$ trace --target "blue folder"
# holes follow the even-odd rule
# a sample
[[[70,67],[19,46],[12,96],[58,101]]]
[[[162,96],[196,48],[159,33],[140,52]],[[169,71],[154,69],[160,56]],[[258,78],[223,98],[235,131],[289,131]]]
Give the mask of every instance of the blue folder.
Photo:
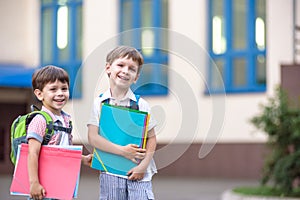
[[[128,108],[118,106],[114,106],[103,102],[101,110],[99,129],[99,134],[106,139],[116,144],[124,146],[128,144],[135,144],[142,148],[145,148],[147,135],[147,129],[149,116],[147,112],[144,112]],[[128,171],[137,165],[137,164],[126,158],[118,155],[106,152],[100,150],[95,148],[94,153],[93,159],[91,165],[92,168],[118,175],[126,176]]]

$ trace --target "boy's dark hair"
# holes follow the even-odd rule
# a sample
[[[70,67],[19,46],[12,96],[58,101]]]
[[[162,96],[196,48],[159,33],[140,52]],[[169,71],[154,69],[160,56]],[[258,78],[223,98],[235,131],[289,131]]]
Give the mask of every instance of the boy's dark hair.
[[[46,84],[50,82],[51,83],[56,82],[54,81],[58,80],[69,85],[69,77],[67,72],[63,69],[52,65],[48,65],[36,71],[32,76],[32,84],[33,90],[38,89],[42,91]]]
[[[109,52],[106,58],[106,63],[112,64],[116,59],[121,58],[127,57],[132,59],[133,61],[138,63],[138,73],[139,73],[144,62],[143,56],[142,55],[138,50],[132,47],[128,46],[119,46]]]

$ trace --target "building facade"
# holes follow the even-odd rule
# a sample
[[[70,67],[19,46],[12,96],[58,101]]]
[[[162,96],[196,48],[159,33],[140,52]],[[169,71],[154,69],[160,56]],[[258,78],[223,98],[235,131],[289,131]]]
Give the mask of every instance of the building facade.
[[[35,69],[45,65],[52,64],[65,68],[71,76],[71,99],[66,108],[73,118],[75,143],[82,144],[90,151],[87,139],[87,124],[94,97],[107,90],[108,84],[104,69],[106,53],[117,45],[128,45],[136,47],[143,53],[145,60],[142,73],[138,82],[132,89],[143,96],[150,104],[158,125],[156,129],[158,141],[158,146],[155,157],[158,168],[162,175],[178,175],[212,177],[259,178],[266,150],[265,145],[267,138],[265,134],[256,130],[248,121],[260,111],[258,105],[274,94],[274,89],[281,84],[281,65],[290,65],[296,63],[294,51],[295,22],[300,22],[294,11],[300,9],[298,1],[274,0],[213,0],[209,1],[187,0],[113,0],[109,1],[87,0],[3,0],[0,2],[1,28],[0,40],[2,45],[0,52],[0,110],[2,118],[0,125],[0,172],[5,173],[10,172],[14,169],[9,160],[10,144],[10,124],[14,118],[29,111],[30,105],[35,102],[31,90],[31,75]]]

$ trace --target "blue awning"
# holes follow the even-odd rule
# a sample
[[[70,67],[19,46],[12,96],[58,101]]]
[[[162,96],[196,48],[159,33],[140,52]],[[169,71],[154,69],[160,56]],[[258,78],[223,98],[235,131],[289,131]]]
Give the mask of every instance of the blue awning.
[[[27,88],[31,88],[31,81],[32,75],[36,68],[31,68],[24,66],[20,65],[4,64],[0,64],[0,87],[16,87]]]

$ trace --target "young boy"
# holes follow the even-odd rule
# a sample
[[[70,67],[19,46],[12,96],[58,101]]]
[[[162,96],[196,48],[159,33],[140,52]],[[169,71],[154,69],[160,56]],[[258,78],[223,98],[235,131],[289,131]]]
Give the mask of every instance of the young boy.
[[[143,56],[134,48],[126,46],[119,46],[114,49],[107,55],[106,62],[106,72],[109,78],[110,88],[102,95],[95,99],[91,117],[88,123],[88,135],[89,143],[94,147],[107,152],[123,156],[136,163],[136,159],[142,159],[140,163],[135,167],[128,171],[128,178],[124,178],[124,176],[120,176],[113,174],[101,172],[100,177],[100,199],[124,200],[131,199],[145,200],[148,199],[154,199],[151,181],[153,175],[157,172],[153,157],[154,152],[156,148],[156,138],[154,128],[156,124],[153,118],[150,118],[148,130],[148,135],[146,149],[139,148],[137,145],[131,144],[124,146],[120,146],[105,139],[98,134],[99,128],[100,106],[102,102],[107,101],[111,104],[121,106],[129,106],[131,101],[137,101],[136,97],[129,87],[138,80],[143,62]],[[141,97],[138,102],[139,110],[150,113],[150,107],[146,101]]]
[[[61,68],[49,65],[49,66],[44,67],[34,73],[32,77],[32,83],[33,91],[38,100],[42,102],[42,110],[47,112],[52,117],[54,124],[65,127],[69,127],[70,121],[70,115],[62,111],[63,108],[66,104],[69,98],[69,77],[66,71]],[[47,191],[43,187],[39,182],[38,169],[38,159],[46,128],[46,120],[40,115],[36,115],[29,124],[27,134],[27,138],[29,146],[28,159],[28,170],[30,186],[30,198],[37,199],[43,199]],[[48,144],[49,145],[72,145],[72,135],[61,131],[55,131]],[[82,156],[82,163],[88,165],[91,160],[91,154],[86,156]]]

